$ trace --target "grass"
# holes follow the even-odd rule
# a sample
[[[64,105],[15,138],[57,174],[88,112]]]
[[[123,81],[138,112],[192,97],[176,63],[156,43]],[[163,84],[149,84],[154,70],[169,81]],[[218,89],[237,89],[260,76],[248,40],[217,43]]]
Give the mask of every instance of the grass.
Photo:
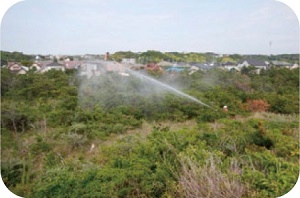
[[[276,146],[272,153],[284,156],[289,155],[289,152],[294,152],[296,156],[300,153],[294,150],[294,144],[289,143],[295,138],[299,137],[297,129],[299,116],[295,115],[287,115],[262,112],[245,117],[226,118],[210,123],[197,123],[196,120],[187,120],[183,122],[166,121],[160,122],[150,122],[144,121],[140,128],[130,129],[122,133],[113,133],[105,138],[98,137],[93,139],[88,139],[84,142],[74,146],[68,137],[66,132],[59,128],[48,128],[46,133],[40,133],[37,131],[32,131],[22,134],[17,134],[18,138],[14,138],[12,134],[7,132],[3,133],[2,139],[5,143],[2,149],[2,157],[5,161],[14,160],[13,156],[18,156],[22,148],[30,148],[30,145],[36,144],[40,141],[50,145],[51,150],[43,152],[43,146],[41,151],[32,156],[33,167],[31,173],[39,176],[47,166],[47,162],[54,163],[49,168],[54,167],[57,165],[71,167],[75,170],[79,170],[83,167],[91,165],[96,166],[105,167],[114,156],[123,156],[130,155],[130,151],[138,141],[142,144],[147,142],[147,138],[155,128],[167,129],[178,134],[178,143],[182,142],[185,138],[189,138],[186,132],[191,131],[197,134],[194,139],[189,139],[189,143],[196,141],[205,141],[196,139],[202,137],[197,135],[202,132],[223,133],[226,135],[218,137],[225,141],[218,142],[216,148],[226,150],[230,149],[234,151],[237,149],[231,147],[236,145],[235,139],[230,138],[231,134],[229,130],[236,130],[235,133],[239,133],[243,130],[248,133],[247,128],[243,128],[244,124],[248,124],[251,129],[251,126],[246,122],[263,123],[262,127],[267,131],[273,132],[265,134],[273,139]],[[241,182],[239,177],[234,175],[240,175],[244,168],[239,167],[236,161],[226,161],[233,165],[228,168],[229,172],[224,171],[221,167],[223,162],[218,157],[210,156],[204,163],[199,163],[193,159],[188,157],[180,159],[181,169],[178,173],[178,186],[181,197],[243,197],[253,191],[246,183]],[[201,146],[199,142],[190,147],[196,149],[197,156],[203,159]],[[162,147],[164,148],[166,142],[162,141]],[[232,155],[240,155],[237,151]],[[238,174],[230,174],[229,171],[236,173]],[[258,148],[254,147],[253,153]],[[208,144],[215,139],[209,140]],[[92,144],[95,147],[91,150]],[[30,156],[27,152],[26,157]],[[51,161],[53,158],[55,162]]]
[[[217,197],[221,198],[236,197],[241,197],[246,191],[246,187],[238,179],[230,177],[219,170],[219,164],[222,163],[220,159],[210,156],[206,164],[202,166],[198,163],[194,161],[189,158],[182,160],[182,172],[180,176],[179,182],[182,187],[183,191],[183,197],[202,197],[213,198]],[[238,168],[235,168],[235,171],[240,172],[242,171]]]

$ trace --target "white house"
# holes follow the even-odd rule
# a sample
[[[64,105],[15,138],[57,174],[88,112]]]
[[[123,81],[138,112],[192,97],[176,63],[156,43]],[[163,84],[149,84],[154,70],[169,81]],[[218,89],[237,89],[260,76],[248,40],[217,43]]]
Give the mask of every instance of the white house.
[[[64,64],[65,64],[65,68],[68,69],[77,69],[81,64],[81,62],[77,61],[65,61]]]
[[[95,62],[84,62],[86,63],[82,63],[79,67],[79,75],[82,76],[86,76],[87,78],[91,78],[93,76],[99,76],[101,73],[99,65],[99,63]]]
[[[238,65],[236,66],[239,68],[253,66],[257,68],[258,69],[267,69],[268,66],[265,61],[258,60],[254,59],[245,59],[247,60],[240,61]]]
[[[156,64],[159,66],[162,67],[168,67],[172,66],[172,63],[167,61],[162,61]]]
[[[271,64],[272,66],[286,68],[291,68],[293,65],[294,64],[283,61],[272,61]]]
[[[85,76],[88,78],[89,78],[93,76],[99,76],[104,73],[109,72],[115,72],[121,74],[125,72],[125,67],[124,65],[114,61],[105,61],[99,60],[101,61],[90,61],[82,63],[79,68],[79,75],[81,76]]]
[[[121,63],[126,64],[135,64],[136,62],[137,61],[133,58],[123,58],[121,62]]]
[[[256,74],[260,74],[261,70],[265,70],[268,69],[268,65],[265,61],[253,59],[245,59],[247,60],[240,61],[238,65],[237,66],[238,69],[240,70],[244,67],[254,66],[256,68],[255,72]]]
[[[289,68],[291,69],[295,69],[299,68],[299,65],[295,63],[292,67]]]
[[[37,71],[41,69],[41,64],[37,63],[33,63],[30,67],[30,69],[35,69]]]
[[[237,67],[237,64],[233,62],[226,62],[221,64],[224,69],[228,71],[240,71],[240,69],[241,68]]]
[[[50,63],[43,67],[40,71],[42,73],[47,72],[51,70],[59,70],[64,72],[65,71],[65,67],[64,65],[57,62],[53,62],[51,63]]]

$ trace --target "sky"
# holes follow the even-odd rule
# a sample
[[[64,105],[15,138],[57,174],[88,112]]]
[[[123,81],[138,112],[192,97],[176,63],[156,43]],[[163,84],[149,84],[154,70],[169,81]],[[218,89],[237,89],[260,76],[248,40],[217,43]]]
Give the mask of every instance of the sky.
[[[25,0],[14,5],[5,13],[1,23],[1,50],[8,51],[18,51],[28,54],[66,54],[70,55],[89,54],[103,54],[107,52],[125,51],[142,52],[149,50],[155,50],[165,52],[213,52],[223,54],[282,54],[299,53],[299,22],[296,15],[287,5],[275,0],[152,0],[40,0]]]

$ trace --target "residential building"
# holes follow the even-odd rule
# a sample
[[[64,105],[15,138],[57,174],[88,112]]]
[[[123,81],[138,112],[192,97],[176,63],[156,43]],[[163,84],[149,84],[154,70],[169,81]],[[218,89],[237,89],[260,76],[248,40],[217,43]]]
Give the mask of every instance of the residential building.
[[[42,70],[38,71],[42,73],[47,72],[51,70],[59,70],[64,72],[65,70],[65,65],[57,62],[52,62],[48,64],[42,68],[40,69]]]
[[[105,73],[110,72],[124,73],[125,68],[124,65],[114,61],[105,61],[101,60],[99,61],[89,61],[81,63],[82,64],[78,67],[80,76],[87,76],[85,77],[90,78],[93,76],[100,76],[100,75]]]
[[[9,62],[8,63],[7,67],[11,73],[18,74],[26,74],[29,70],[29,68],[20,64],[21,63]]]
[[[65,68],[68,69],[77,69],[81,64],[81,62],[79,61],[64,61]]]
[[[168,67],[172,66],[172,63],[170,62],[164,61],[162,61],[156,64],[161,67]]]
[[[294,65],[293,64],[283,61],[271,61],[271,64],[269,65],[277,67],[290,68]]]
[[[267,69],[268,67],[268,66],[265,61],[254,59],[245,59],[247,60],[243,60],[238,63],[237,67],[239,67],[239,68],[252,66],[256,67],[258,69]]]
[[[136,64],[136,59],[132,58],[122,58],[122,59],[121,63],[124,64]]]
[[[241,68],[237,67],[237,64],[233,62],[224,62],[226,63],[222,63],[221,65],[225,70],[230,71],[240,71],[240,69]]]
[[[265,70],[268,69],[268,65],[265,61],[254,59],[245,59],[247,60],[243,60],[239,62],[236,68],[239,70],[240,70],[244,67],[254,66],[257,69],[254,71],[256,74],[260,74],[261,70]]]

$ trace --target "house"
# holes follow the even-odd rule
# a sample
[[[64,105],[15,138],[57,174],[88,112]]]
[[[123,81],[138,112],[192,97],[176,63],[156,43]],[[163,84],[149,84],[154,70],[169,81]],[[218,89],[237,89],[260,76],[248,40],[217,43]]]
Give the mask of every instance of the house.
[[[76,69],[80,66],[81,62],[77,61],[66,61],[65,59],[64,64],[66,69]]]
[[[33,63],[30,67],[30,69],[32,69],[36,71],[38,71],[42,68],[42,64],[41,64],[37,62]]]
[[[135,64],[136,63],[136,59],[132,58],[122,58],[122,59],[121,63],[124,64]]]
[[[283,61],[271,61],[270,65],[272,66],[284,68],[290,68],[294,65],[293,64]]]
[[[221,65],[225,70],[230,71],[240,71],[240,68],[238,68],[236,63],[232,62],[224,62],[226,63],[222,63]]]
[[[190,65],[184,62],[178,62],[173,66],[178,67],[185,68],[189,68],[190,66]]]
[[[182,72],[184,69],[182,68],[175,67],[171,67],[165,70],[168,71],[166,72],[173,74]]]
[[[228,67],[226,69],[227,71],[234,72],[239,72],[242,70],[236,66],[234,67],[230,67],[232,68]]]
[[[261,70],[265,70],[268,69],[268,65],[265,61],[254,59],[245,59],[247,60],[243,60],[238,63],[237,68],[238,69],[240,70],[241,69],[244,67],[254,66],[256,68],[255,72],[258,74],[259,74]]]
[[[243,60],[238,63],[237,67],[239,67],[239,68],[252,66],[256,67],[258,69],[267,69],[268,66],[265,61],[254,59],[245,59],[247,60]]]
[[[202,71],[206,71],[213,68],[213,67],[210,66],[206,63],[190,63],[190,66],[193,67],[197,67]]]
[[[145,70],[155,71],[159,71],[162,72],[163,70],[161,67],[154,63],[150,63],[146,65]]]
[[[102,60],[98,61],[88,61],[84,62],[78,67],[80,76],[85,76],[88,78],[90,78],[94,76],[99,76],[102,74],[109,72],[116,72],[120,74],[124,74],[125,68],[125,66],[124,65],[114,61],[105,61]]]
[[[86,76],[87,78],[91,78],[93,76],[99,76],[102,72],[106,71],[105,70],[104,66],[99,63],[95,62],[86,62],[82,63],[78,68],[80,77],[81,76]]]
[[[195,66],[191,66],[190,70],[188,71],[190,71],[189,74],[190,75],[191,75],[196,72],[199,71],[199,67]]]
[[[136,70],[140,70],[145,69],[145,65],[141,64],[136,64],[128,66],[129,69]]]
[[[45,60],[41,61],[37,61],[37,59],[30,67],[30,69],[35,70],[37,71],[35,72],[42,73],[47,71],[45,69],[47,65],[53,62],[54,61]]]
[[[125,66],[122,64],[115,61],[107,61],[105,65],[106,71],[107,72],[112,72],[123,73],[125,69]]]
[[[41,68],[47,67],[45,66],[47,65],[53,62],[53,61],[48,60],[44,60],[42,61],[35,61],[33,65],[36,64],[38,65],[36,66],[39,66]]]
[[[227,61],[229,62],[221,63],[221,66],[226,67],[228,66],[231,67],[237,66],[237,64],[233,62]]]
[[[162,61],[156,64],[159,66],[162,67],[169,67],[173,64],[170,62],[166,61]]]
[[[174,64],[168,67],[173,69],[170,69],[177,72],[190,69],[191,66],[188,64],[183,62],[179,62]],[[165,69],[167,69],[166,67]]]
[[[8,62],[7,68],[8,68],[11,73],[18,74],[26,74],[29,70],[29,68],[25,66],[23,66],[19,63],[12,62]]]
[[[299,67],[299,65],[298,64],[295,64],[289,68],[292,70],[293,69],[298,69]]]
[[[48,64],[42,68],[41,69],[39,72],[42,73],[47,72],[51,70],[59,70],[64,72],[65,71],[65,67],[64,64],[63,64],[56,62],[52,62]]]

